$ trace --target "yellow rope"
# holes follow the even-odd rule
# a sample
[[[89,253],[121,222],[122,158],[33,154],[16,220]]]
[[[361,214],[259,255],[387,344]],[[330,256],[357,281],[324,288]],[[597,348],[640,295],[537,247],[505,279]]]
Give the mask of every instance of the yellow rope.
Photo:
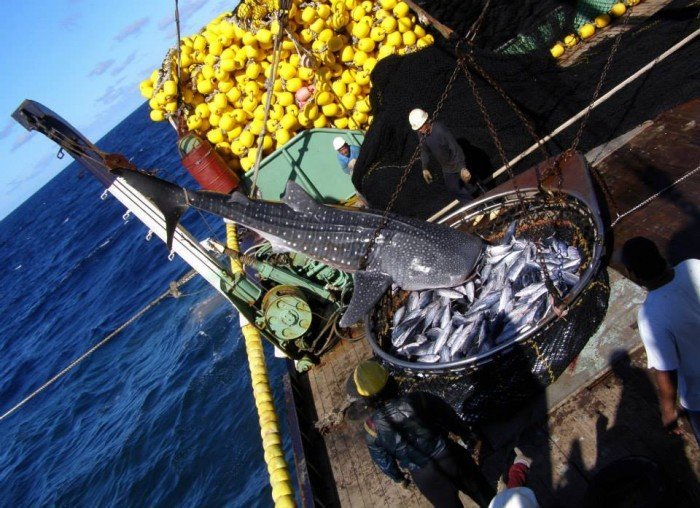
[[[263,450],[272,489],[272,497],[276,508],[296,507],[293,489],[288,467],[285,460],[279,428],[265,362],[262,342],[259,330],[253,325],[249,323],[242,326],[242,332],[245,342],[251,376],[251,382],[260,424]],[[235,224],[226,224],[227,246],[235,251],[239,250],[236,228]],[[234,275],[243,274],[243,268],[240,262],[231,258],[231,270]]]

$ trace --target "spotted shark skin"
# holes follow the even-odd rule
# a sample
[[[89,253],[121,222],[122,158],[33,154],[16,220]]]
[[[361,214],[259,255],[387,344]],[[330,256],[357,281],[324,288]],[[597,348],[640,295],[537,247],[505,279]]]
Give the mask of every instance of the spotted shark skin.
[[[122,169],[116,169],[112,172],[121,177],[147,197],[161,210],[166,219],[167,245],[171,247],[173,234],[181,216],[190,206],[231,220],[255,231],[270,242],[276,249],[294,251],[354,275],[354,291],[349,305],[339,323],[343,327],[351,326],[364,317],[392,283],[409,291],[457,286],[463,283],[472,272],[482,252],[484,244],[480,238],[440,225],[390,214],[370,254],[365,270],[360,269],[361,261],[376,230],[382,222],[382,214],[375,211],[326,206],[316,202],[295,182],[288,182],[282,203],[251,199],[236,191],[232,196],[206,191],[191,191],[145,173]]]

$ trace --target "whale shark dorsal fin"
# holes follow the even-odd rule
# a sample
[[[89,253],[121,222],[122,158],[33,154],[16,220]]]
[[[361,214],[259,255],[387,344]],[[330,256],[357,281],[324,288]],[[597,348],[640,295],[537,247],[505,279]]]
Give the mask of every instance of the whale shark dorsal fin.
[[[229,198],[228,201],[234,203],[238,203],[242,205],[246,205],[250,203],[250,199],[242,193],[238,191],[234,191]]]
[[[282,199],[284,204],[285,204],[293,210],[298,213],[311,216],[317,216],[323,209],[323,205],[317,203],[297,182],[290,180],[287,183],[285,193]]]
[[[391,277],[385,274],[377,272],[358,271],[354,273],[354,290],[349,304],[339,323],[340,327],[347,327],[353,325],[365,316],[374,306],[392,282]]]

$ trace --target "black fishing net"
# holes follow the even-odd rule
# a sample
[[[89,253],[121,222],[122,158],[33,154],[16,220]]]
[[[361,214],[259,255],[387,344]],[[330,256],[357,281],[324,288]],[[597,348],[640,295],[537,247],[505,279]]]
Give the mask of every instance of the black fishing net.
[[[474,58],[483,69],[498,82],[533,125],[539,137],[549,133],[589,104],[611,49],[612,39],[597,45],[570,67],[560,68],[545,47],[524,55],[508,55],[494,51],[526,27],[538,25],[540,13],[570,2],[511,2],[494,0],[488,11],[473,50]],[[375,115],[353,173],[353,183],[374,208],[384,209],[398,185],[404,168],[417,146],[418,139],[406,119],[413,108],[419,107],[433,113],[456,66],[455,43],[442,40],[437,36],[435,46],[404,56],[391,56],[381,61],[373,70],[371,100]],[[694,40],[592,111],[578,148],[585,151],[606,142],[675,105],[700,95],[700,67],[690,62],[699,62],[698,43]],[[643,24],[631,18],[632,29],[624,34],[602,89],[602,95],[641,68],[658,55],[698,28],[698,2],[689,0],[676,0]],[[489,181],[489,177],[502,163],[465,75],[460,72],[437,118],[451,130],[464,149],[468,167],[485,189],[500,182]],[[441,169],[430,164],[435,181],[429,185],[423,181],[419,160],[411,170],[392,211],[409,216],[427,217],[451,201],[442,182]],[[470,66],[479,92],[495,126],[508,158],[516,156],[533,143],[533,139],[502,97]],[[481,3],[436,1],[425,3],[429,11],[464,34],[481,10]],[[579,126],[578,121],[548,143],[545,149],[555,155],[570,146]],[[537,150],[513,167],[516,174],[543,159]]]
[[[514,191],[493,197],[479,205],[453,215],[446,223],[453,227],[478,234],[491,243],[499,244],[511,223],[516,222],[515,237],[539,243],[552,236],[577,248],[581,255],[582,263],[579,269],[582,285],[564,297],[559,306],[567,309],[564,316],[559,317],[551,310],[530,335],[523,335],[491,351],[444,367],[416,362],[410,364],[385,352],[391,351],[390,340],[391,316],[401,300],[401,293],[387,293],[377,307],[371,323],[373,334],[370,341],[375,351],[392,371],[403,391],[421,390],[436,394],[449,403],[464,420],[472,423],[508,412],[530,399],[544,387],[554,382],[581,350],[600,324],[606,312],[609,290],[606,269],[601,266],[602,246],[602,220],[584,202],[570,194],[557,192],[542,194],[533,188],[518,194]]]
[[[551,46],[557,39],[562,40],[565,35],[575,32],[582,23],[589,22],[597,16],[610,10],[616,0],[521,0],[517,2],[510,0],[445,0],[436,2],[423,0],[416,3],[444,24],[453,29],[461,36],[469,34],[479,16],[484,13],[483,20],[474,41],[482,48],[501,52],[525,52]]]

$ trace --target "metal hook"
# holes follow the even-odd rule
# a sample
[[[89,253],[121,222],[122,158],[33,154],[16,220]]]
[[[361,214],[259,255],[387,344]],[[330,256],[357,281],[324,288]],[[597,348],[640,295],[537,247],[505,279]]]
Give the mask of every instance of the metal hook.
[[[149,229],[145,238],[145,239],[147,242],[151,240],[153,236],[153,231]]]
[[[122,215],[122,219],[125,221],[128,221],[130,218],[131,212],[132,211],[128,210]]]
[[[58,159],[63,159],[65,155],[65,153],[63,147],[61,147],[57,153],[56,156]]]
[[[168,256],[168,261],[173,261],[175,257],[175,252],[173,251],[171,251]]]
[[[109,191],[106,189],[105,189],[100,196],[100,200],[104,201],[105,200],[109,197]]]

